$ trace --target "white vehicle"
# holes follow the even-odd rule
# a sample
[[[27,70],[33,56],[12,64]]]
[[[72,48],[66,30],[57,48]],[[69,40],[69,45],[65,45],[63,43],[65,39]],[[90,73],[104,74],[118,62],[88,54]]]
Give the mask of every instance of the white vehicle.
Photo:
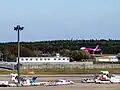
[[[15,87],[19,85],[19,86],[33,86],[44,85],[48,86],[59,85],[64,85],[73,84],[74,82],[69,80],[61,79],[59,79],[54,82],[38,82],[36,81],[37,77],[33,77],[32,79],[27,79],[20,77],[20,85],[18,83],[18,74],[11,74],[11,79],[12,83],[10,83],[7,81],[0,81],[0,86],[3,87],[9,87],[7,86],[11,87]]]
[[[58,79],[54,82],[50,82],[45,84],[47,86],[48,86],[61,85],[65,85],[74,84],[74,82],[70,80],[62,79]]]
[[[33,77],[32,79],[25,79],[21,77],[20,78],[20,85],[23,86],[31,86],[40,85],[40,82],[36,82],[37,77]],[[14,82],[8,85],[12,86],[17,86],[18,82],[18,75],[16,74],[11,74],[11,81]]]
[[[8,87],[9,86],[8,81],[0,81],[0,87]]]
[[[112,74],[108,74],[110,73],[107,71],[102,71],[101,70],[102,74],[100,74],[94,77],[94,79],[90,79],[86,78],[87,79],[83,79],[79,82],[84,83],[91,83],[102,84],[115,83],[120,83],[120,76]]]
[[[93,79],[88,78],[84,78],[79,81],[82,83],[94,83],[96,81]]]
[[[108,74],[110,73],[107,71],[100,71],[104,74],[98,76],[97,78],[96,76],[95,82],[98,83],[120,83],[120,76],[112,74]]]
[[[62,85],[69,84],[74,84],[74,82],[70,80],[61,79],[57,79],[59,80],[56,80],[56,84],[60,85],[64,84]]]
[[[107,71],[101,71],[102,73],[102,75],[99,75],[97,78],[96,76],[95,83],[102,83],[100,84],[105,83],[120,83],[120,76],[112,74],[108,74],[110,73]]]

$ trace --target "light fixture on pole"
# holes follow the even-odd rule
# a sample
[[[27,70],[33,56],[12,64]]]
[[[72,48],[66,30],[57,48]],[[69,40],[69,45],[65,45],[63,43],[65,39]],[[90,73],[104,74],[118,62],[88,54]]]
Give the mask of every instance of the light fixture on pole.
[[[20,31],[23,30],[24,27],[21,27],[20,25],[16,25],[18,26],[14,27],[14,31],[15,29],[18,33],[18,53],[17,64],[18,76],[18,85],[20,85],[20,59],[19,61],[20,55]]]

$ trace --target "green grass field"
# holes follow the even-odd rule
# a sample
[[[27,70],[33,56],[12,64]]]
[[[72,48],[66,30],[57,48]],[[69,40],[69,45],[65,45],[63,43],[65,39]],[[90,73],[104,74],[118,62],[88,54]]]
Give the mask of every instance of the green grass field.
[[[39,69],[35,70],[20,70],[20,73],[25,75],[30,74],[94,74],[92,73],[96,74],[101,72],[100,71],[106,70],[110,72],[111,73],[120,73],[120,69],[118,68],[114,69],[116,68],[112,69],[85,69],[87,70],[83,69],[76,69],[78,68],[71,70],[70,69],[58,70],[52,70],[54,69],[48,70],[37,70]],[[4,74],[17,73],[17,71],[13,70],[14,71],[10,71],[0,70],[0,74]]]

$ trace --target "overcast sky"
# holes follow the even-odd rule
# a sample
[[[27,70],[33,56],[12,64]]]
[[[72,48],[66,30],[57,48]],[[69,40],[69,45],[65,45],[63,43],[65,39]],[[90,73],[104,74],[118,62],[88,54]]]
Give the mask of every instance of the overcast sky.
[[[21,41],[32,41],[55,40],[64,39],[64,40],[73,38],[74,39],[110,39],[108,38],[115,39],[120,39],[120,0],[0,0],[0,42],[6,42],[17,41],[17,32],[12,29],[18,24],[25,27],[23,32],[22,30],[21,33]]]

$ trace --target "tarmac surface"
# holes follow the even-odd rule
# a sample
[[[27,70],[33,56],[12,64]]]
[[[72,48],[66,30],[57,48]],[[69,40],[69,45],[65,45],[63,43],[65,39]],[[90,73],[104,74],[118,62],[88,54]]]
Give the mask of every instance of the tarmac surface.
[[[38,80],[41,81],[46,81],[58,79],[66,79],[73,80],[75,83],[73,85],[69,85],[53,86],[38,86],[22,87],[0,87],[0,90],[120,90],[120,84],[93,84],[95,83],[88,84],[80,83],[80,79],[82,78],[86,78],[89,77],[89,78],[93,76],[94,75],[33,75],[34,76],[38,76]],[[1,75],[0,78],[0,80],[8,80],[8,81],[10,80],[10,76],[6,75]],[[32,75],[28,75],[28,76],[23,75],[22,77],[31,78],[32,76]]]

